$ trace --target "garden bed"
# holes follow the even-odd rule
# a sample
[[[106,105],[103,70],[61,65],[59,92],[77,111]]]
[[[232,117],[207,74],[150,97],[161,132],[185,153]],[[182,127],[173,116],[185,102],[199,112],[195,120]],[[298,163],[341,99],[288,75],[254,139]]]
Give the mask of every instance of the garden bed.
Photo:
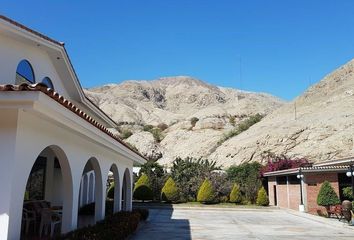
[[[91,226],[76,230],[65,235],[59,239],[66,240],[120,240],[125,239],[136,230],[138,226],[140,221],[146,220],[149,214],[148,210],[144,209],[136,209],[131,212],[119,212],[112,215],[108,216],[103,220],[96,223],[96,225]]]

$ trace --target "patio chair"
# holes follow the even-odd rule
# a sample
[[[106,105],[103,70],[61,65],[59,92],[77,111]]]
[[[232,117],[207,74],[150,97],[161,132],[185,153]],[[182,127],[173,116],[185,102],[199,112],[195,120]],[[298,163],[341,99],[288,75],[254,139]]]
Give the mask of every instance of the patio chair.
[[[40,239],[42,236],[43,230],[45,230],[45,236],[47,233],[48,228],[50,228],[50,237],[52,238],[54,234],[55,228],[56,225],[60,225],[61,223],[61,216],[57,214],[52,212],[52,210],[48,208],[44,208],[41,212],[41,218],[39,232]]]
[[[25,230],[25,234],[28,234],[29,228],[31,223],[33,222],[34,228],[35,230],[36,226],[36,213],[25,208],[23,208],[23,210],[22,221],[24,222]]]

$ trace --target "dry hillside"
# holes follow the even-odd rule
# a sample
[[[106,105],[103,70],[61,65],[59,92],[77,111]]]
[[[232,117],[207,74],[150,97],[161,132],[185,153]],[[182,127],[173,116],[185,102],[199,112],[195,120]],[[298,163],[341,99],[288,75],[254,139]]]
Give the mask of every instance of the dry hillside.
[[[151,81],[127,81],[120,84],[111,84],[86,90],[86,94],[118,123],[120,123],[119,132],[122,137],[128,130],[133,132],[132,136],[128,137],[126,141],[138,148],[142,153],[151,158],[158,159],[163,164],[170,164],[177,156],[184,157],[188,156],[199,157],[207,157],[218,148],[218,143],[224,135],[236,128],[241,122],[256,114],[266,115],[285,104],[281,100],[268,94],[247,92],[235,89],[218,87],[190,77],[180,76],[162,78]],[[153,131],[144,131],[147,125],[159,126],[164,125],[165,130],[157,132],[162,139],[154,138]],[[220,159],[216,160],[224,163],[224,160]],[[193,118],[196,122],[191,121]]]
[[[354,155],[353,143],[354,129],[354,59],[327,76],[317,84],[311,87],[303,94],[291,102],[286,104],[266,117],[260,122],[241,134],[223,143],[209,158],[217,161],[221,163],[225,166],[235,163],[239,163],[253,160],[258,161],[262,160],[262,153],[269,151],[278,154],[284,154],[295,157],[305,157],[314,162],[352,156]],[[296,118],[295,115],[295,104],[296,106]]]

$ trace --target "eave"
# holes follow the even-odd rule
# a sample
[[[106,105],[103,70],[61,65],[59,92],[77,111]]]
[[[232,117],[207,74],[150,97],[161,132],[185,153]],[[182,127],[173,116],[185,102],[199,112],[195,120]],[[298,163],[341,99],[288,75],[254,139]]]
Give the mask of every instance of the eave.
[[[141,154],[122,141],[119,137],[115,135],[111,132],[104,126],[98,122],[93,118],[80,109],[71,102],[66,99],[51,89],[48,88],[44,85],[39,83],[31,85],[27,84],[15,85],[0,85],[0,93],[2,92],[9,93],[13,92],[17,93],[21,93],[20,97],[14,94],[8,94],[5,96],[0,97],[1,102],[5,104],[7,100],[7,102],[23,102],[25,99],[27,102],[32,101],[36,101],[31,99],[27,100],[28,96],[23,93],[28,93],[32,92],[37,93],[42,93],[57,103],[59,103],[61,107],[69,111],[73,114],[82,119],[90,125],[98,130],[107,138],[116,143],[111,147],[113,149],[117,147],[125,152],[129,155],[131,155],[135,162],[141,164],[145,163],[148,160]],[[52,107],[48,109],[55,109],[58,107]]]

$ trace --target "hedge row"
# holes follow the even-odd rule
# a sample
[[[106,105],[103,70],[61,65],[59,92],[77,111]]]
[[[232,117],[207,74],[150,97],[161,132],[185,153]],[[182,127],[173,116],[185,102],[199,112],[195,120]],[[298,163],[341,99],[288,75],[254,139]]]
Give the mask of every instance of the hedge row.
[[[116,240],[125,239],[137,229],[140,220],[145,220],[148,216],[148,211],[143,209],[138,209],[131,212],[119,212],[107,217],[103,220],[99,222],[95,225],[76,230],[67,234],[60,239],[64,240],[109,240],[114,239]]]

